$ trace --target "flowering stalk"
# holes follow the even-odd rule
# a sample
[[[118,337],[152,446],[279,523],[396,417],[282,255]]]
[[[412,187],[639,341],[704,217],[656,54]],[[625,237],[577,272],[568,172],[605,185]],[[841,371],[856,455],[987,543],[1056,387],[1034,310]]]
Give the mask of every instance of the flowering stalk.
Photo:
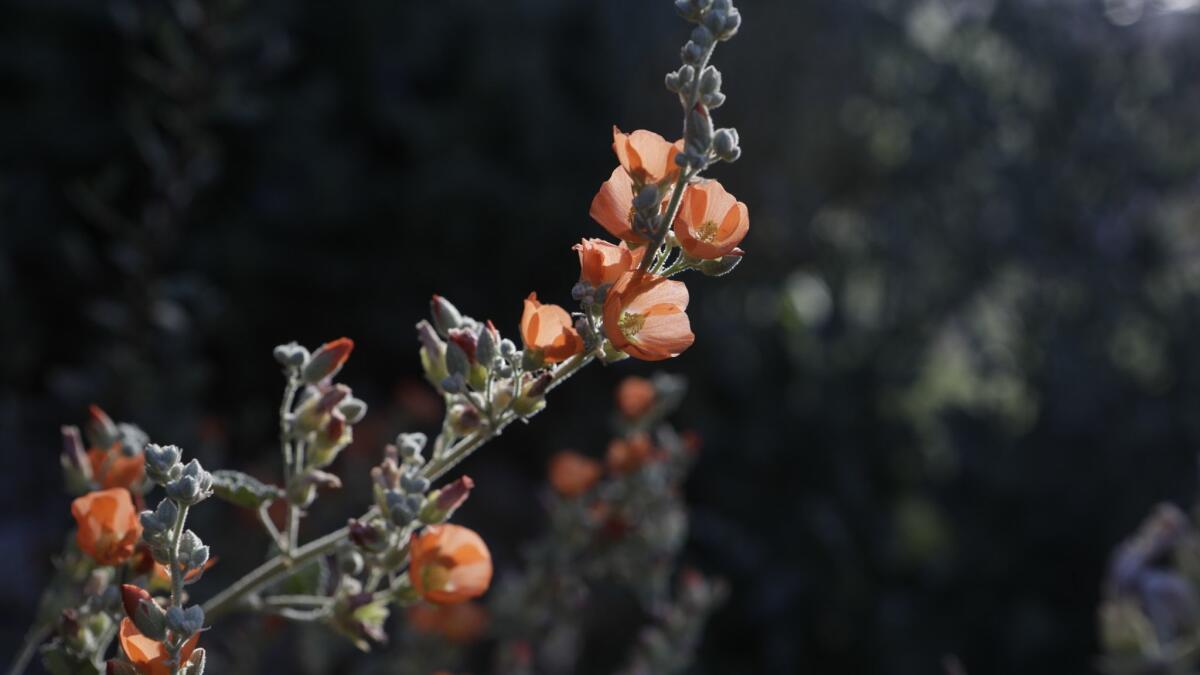
[[[352,441],[353,427],[366,414],[366,405],[335,379],[355,345],[347,338],[334,339],[311,352],[293,342],[273,350],[286,379],[278,416],[284,485],[273,487],[236,471],[206,472],[195,459],[184,466],[178,447],[147,445],[144,437],[94,412],[88,432],[97,447],[84,453],[78,433],[64,432],[64,469],[75,485],[105,488],[81,497],[72,508],[80,525],[80,546],[105,570],[129,563],[139,540],[153,562],[165,564],[171,598],[156,600],[138,585],[126,584],[126,616],[118,630],[126,660],[110,660],[109,672],[146,672],[168,666],[174,675],[203,675],[205,650],[195,648],[204,621],[243,606],[302,621],[327,621],[361,648],[387,638],[383,626],[391,605],[410,606],[423,600],[458,604],[486,592],[492,576],[491,555],[479,534],[447,522],[467,498],[474,483],[466,475],[436,490],[431,485],[519,419],[527,421],[546,407],[546,395],[596,359],[608,363],[631,357],[652,361],[676,357],[694,342],[687,314],[688,287],[667,277],[692,268],[717,277],[737,266],[748,225],[746,209],[714,181],[697,181],[701,172],[716,161],[734,162],[740,155],[736,130],[712,128],[711,111],[724,103],[720,74],[709,63],[717,42],[730,39],[739,29],[740,15],[729,0],[675,0],[678,11],[696,26],[681,53],[684,65],[665,79],[684,109],[683,138],[674,144],[645,129],[625,134],[614,128],[613,145],[619,164],[593,201],[591,215],[622,243],[593,239],[579,243],[580,280],[571,291],[581,311],[573,312],[528,295],[520,319],[521,348],[492,325],[464,315],[446,299],[433,296],[430,319],[416,325],[425,376],[444,399],[447,414],[427,460],[425,434],[400,434],[371,473],[374,503],[359,520],[304,544],[299,540],[299,523],[321,488],[339,488],[342,482],[325,470]],[[280,552],[200,606],[186,607],[186,588],[208,567],[208,548],[185,524],[191,507],[213,494],[254,511]],[[261,597],[262,590],[327,555],[337,555],[340,570],[331,596],[318,592]],[[144,476],[166,490],[156,509],[135,515],[130,495],[145,492]],[[103,654],[118,627],[104,621],[100,642],[87,641],[70,653]],[[287,500],[287,521],[280,532],[266,510],[279,499]],[[639,450],[630,445],[615,464],[617,472],[630,471]]]

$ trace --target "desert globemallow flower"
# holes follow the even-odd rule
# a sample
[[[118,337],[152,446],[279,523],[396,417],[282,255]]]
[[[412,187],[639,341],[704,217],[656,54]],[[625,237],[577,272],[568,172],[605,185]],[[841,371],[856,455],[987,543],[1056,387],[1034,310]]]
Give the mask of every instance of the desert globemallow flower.
[[[689,300],[688,290],[684,283],[634,270],[622,276],[608,293],[603,310],[604,330],[613,347],[639,359],[650,361],[662,360],[676,356],[691,346],[695,339],[686,311]]]
[[[420,534],[414,534],[411,540],[410,551],[409,577],[414,589],[428,601],[440,604],[453,604],[463,602],[482,595],[489,587],[493,571],[490,552],[481,537],[472,530],[458,525],[446,524],[426,527]]]
[[[737,200],[716,181],[710,180],[689,186],[683,196],[680,209],[674,224],[674,231],[681,246],[688,255],[702,259],[713,259],[720,258],[733,252],[747,234],[749,225],[748,211],[745,204]]]
[[[122,650],[129,661],[141,675],[170,675],[175,671],[166,661],[171,657],[164,644],[141,633],[131,619],[123,618],[119,630],[119,639]],[[195,649],[201,633],[195,633],[180,649],[179,657],[182,662],[186,663]]]
[[[583,350],[583,340],[574,327],[570,314],[560,306],[539,303],[536,293],[531,293],[525,300],[520,325],[520,330],[525,346],[529,349],[541,354],[545,363],[551,364],[561,362]]]
[[[658,134],[647,130],[637,130],[629,134],[622,133],[615,125],[613,131],[613,148],[622,167],[638,186],[653,183],[660,183],[676,178],[680,169],[674,159],[683,149],[683,140],[671,143]]]
[[[589,215],[611,235],[623,241],[633,244],[646,244],[648,240],[634,231],[632,226],[633,222],[634,208],[633,204],[635,187],[633,181],[622,167],[618,166],[613,172],[608,180],[601,185],[590,206]]]
[[[621,275],[635,268],[640,264],[646,249],[642,247],[632,251],[624,241],[614,244],[601,239],[583,239],[580,244],[576,244],[572,249],[578,253],[580,268],[580,280],[594,287],[615,283]]]
[[[116,565],[124,562],[131,557],[142,532],[142,526],[128,490],[124,488],[113,488],[85,494],[72,502],[71,511],[78,525],[76,540],[80,549],[101,565]]]

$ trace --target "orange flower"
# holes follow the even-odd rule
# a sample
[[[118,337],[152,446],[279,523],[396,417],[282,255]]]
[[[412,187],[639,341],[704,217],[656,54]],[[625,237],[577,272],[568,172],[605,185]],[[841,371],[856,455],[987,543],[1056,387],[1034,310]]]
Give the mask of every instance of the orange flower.
[[[616,401],[618,409],[625,418],[632,419],[640,418],[651,410],[655,402],[656,396],[656,391],[652,382],[645,378],[634,376],[628,376],[622,380],[616,391]]]
[[[129,618],[123,618],[120,625],[119,636],[121,647],[127,658],[142,675],[171,675],[173,669],[166,662],[170,655],[163,644],[142,634]],[[198,633],[185,643],[180,651],[180,658],[185,662],[190,658],[198,642],[200,634]]]
[[[662,360],[676,356],[691,346],[695,339],[686,313],[689,297],[686,286],[680,282],[653,275],[633,271],[622,276],[608,293],[604,306],[604,331],[615,348],[637,358],[650,361]]]
[[[703,259],[715,259],[730,254],[748,233],[749,220],[747,206],[733,197],[716,181],[709,180],[689,187],[682,198],[682,203],[674,225],[674,231],[683,249],[692,256]]]
[[[628,134],[623,133],[614,125],[613,130],[613,148],[622,166],[636,184],[659,183],[676,178],[680,169],[675,162],[676,155],[684,149],[682,139],[672,144],[656,133],[644,130],[638,130]]]
[[[481,595],[488,589],[493,571],[490,553],[486,545],[477,533],[467,528],[451,524],[426,527],[420,535],[413,535],[410,550],[409,576],[414,589],[428,601],[444,604],[457,604]]]
[[[123,488],[130,489],[142,480],[144,474],[145,456],[141,453],[134,456],[126,456],[121,452],[121,443],[117,443],[108,449],[95,447],[88,450],[87,455],[94,479],[103,489],[116,488]]]
[[[536,293],[531,293],[524,302],[524,308],[520,323],[521,334],[527,348],[541,352],[546,363],[558,363],[583,350],[582,338],[573,326],[573,322],[568,312],[559,306],[551,304],[544,305],[538,301]]]
[[[565,450],[555,454],[551,459],[549,466],[549,481],[554,490],[564,497],[572,498],[583,494],[590,490],[601,477],[603,470],[600,462],[570,450]]]
[[[153,585],[169,589],[171,582],[170,570],[166,565],[156,562],[153,564],[153,575],[151,581]],[[192,569],[185,573],[184,579],[186,583],[191,583],[195,581],[205,572],[218,562],[218,557],[215,556],[208,559],[201,568]]]
[[[644,244],[649,241],[632,230],[633,213],[634,185],[628,174],[620,167],[616,167],[608,180],[603,183],[591,203],[589,215],[614,237],[633,244]]]
[[[419,604],[408,609],[407,616],[408,623],[416,630],[422,633],[440,635],[450,642],[458,644],[469,644],[479,638],[487,627],[489,618],[487,610],[475,603],[465,602],[452,605],[439,605]]]
[[[72,501],[71,511],[78,524],[77,543],[82,550],[102,565],[117,565],[129,559],[142,532],[142,528],[129,491],[124,488],[113,488],[86,494]]]
[[[655,450],[649,436],[643,432],[628,439],[617,438],[611,441],[607,449],[606,461],[610,471],[616,474],[627,474],[638,470],[654,457]]]
[[[644,247],[631,251],[624,241],[616,246],[601,239],[583,239],[580,244],[575,245],[572,249],[578,253],[581,271],[580,280],[594,286],[613,283],[624,273],[638,266],[645,252]]]

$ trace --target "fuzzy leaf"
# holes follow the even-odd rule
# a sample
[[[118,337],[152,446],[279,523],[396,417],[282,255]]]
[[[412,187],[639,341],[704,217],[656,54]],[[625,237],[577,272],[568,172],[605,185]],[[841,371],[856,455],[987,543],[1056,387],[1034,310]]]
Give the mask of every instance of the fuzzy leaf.
[[[247,508],[257,508],[267,502],[282,498],[284,492],[276,486],[266,484],[244,473],[230,470],[220,470],[212,472],[213,482],[213,488],[216,496],[235,505]]]

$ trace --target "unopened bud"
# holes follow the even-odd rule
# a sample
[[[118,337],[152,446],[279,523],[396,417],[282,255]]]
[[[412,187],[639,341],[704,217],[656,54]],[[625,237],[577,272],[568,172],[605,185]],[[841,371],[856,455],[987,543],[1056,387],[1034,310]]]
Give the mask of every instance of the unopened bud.
[[[288,343],[276,346],[273,351],[273,356],[277,362],[286,367],[291,368],[299,368],[311,357],[307,349],[295,342]]]
[[[325,343],[313,353],[311,357],[304,365],[301,374],[304,381],[309,384],[316,384],[337,374],[345,363],[354,347],[354,341],[348,338],[344,337]]]
[[[474,486],[473,480],[468,476],[464,475],[439,490],[431,492],[420,512],[420,520],[426,524],[438,524],[446,522],[453,514],[468,498],[470,493]]]
[[[434,294],[431,301],[431,315],[438,334],[445,338],[449,336],[449,330],[459,327],[462,323],[462,316],[455,306],[443,297]]]
[[[88,421],[84,428],[90,446],[106,449],[116,443],[119,437],[117,426],[100,406],[93,404],[88,406]]]
[[[489,320],[481,331],[478,337],[476,347],[476,359],[478,363],[483,364],[485,368],[491,368],[499,355],[499,348],[500,338],[499,333],[490,320]]]
[[[717,156],[724,161],[729,162],[734,162],[740,157],[741,151],[739,144],[739,137],[735,128],[723,128],[716,131],[713,140],[713,149]]]
[[[356,424],[362,420],[366,413],[368,408],[366,403],[360,399],[351,397],[339,404],[338,409],[348,424]]]
[[[159,484],[164,484],[171,480],[178,478],[182,470],[180,463],[182,452],[177,446],[172,445],[162,446],[151,443],[146,446],[144,451],[145,457],[145,466],[146,474],[154,481]]]

